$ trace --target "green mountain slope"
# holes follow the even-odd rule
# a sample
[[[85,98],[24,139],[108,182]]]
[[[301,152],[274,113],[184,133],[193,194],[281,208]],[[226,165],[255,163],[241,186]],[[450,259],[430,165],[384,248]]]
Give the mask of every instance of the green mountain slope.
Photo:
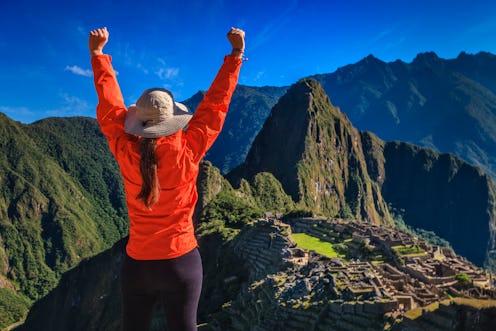
[[[56,285],[61,274],[87,257],[92,256],[108,248],[126,233],[127,223],[120,199],[122,192],[116,175],[117,165],[111,161],[104,137],[96,131],[98,127],[96,121],[91,119],[79,119],[49,120],[27,126],[19,124],[0,114],[0,209],[0,281],[0,286],[21,296],[34,300],[40,298]],[[10,310],[8,301],[2,308],[0,303],[0,310]]]

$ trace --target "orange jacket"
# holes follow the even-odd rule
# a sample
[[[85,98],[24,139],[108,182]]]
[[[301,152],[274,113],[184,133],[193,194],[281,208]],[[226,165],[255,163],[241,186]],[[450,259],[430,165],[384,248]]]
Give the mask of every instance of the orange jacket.
[[[124,122],[127,112],[109,55],[95,55],[91,60],[94,73],[94,82],[98,96],[97,119],[108,141],[110,149],[118,162],[123,180],[130,223],[129,232],[129,239],[126,250],[130,257],[140,260],[168,259],[181,256],[198,246],[194,231],[192,216],[197,199],[196,182],[200,161],[219,134],[223,125],[232,94],[236,86],[242,59],[229,55],[225,57],[224,62],[212,84],[189,123],[187,130],[181,130],[171,135],[158,138],[156,153],[158,160],[158,172],[161,191],[159,201],[149,210],[136,197],[140,192],[142,181],[139,168],[140,156],[138,149],[138,137],[125,133]]]

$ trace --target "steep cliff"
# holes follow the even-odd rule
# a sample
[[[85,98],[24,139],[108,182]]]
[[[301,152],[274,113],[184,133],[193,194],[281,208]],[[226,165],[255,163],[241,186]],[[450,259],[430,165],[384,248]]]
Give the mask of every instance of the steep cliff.
[[[239,84],[232,97],[225,123],[222,131],[217,140],[207,154],[205,158],[211,162],[224,173],[226,173],[243,162],[253,141],[273,107],[281,96],[286,92],[287,87],[270,87],[272,86],[258,87],[246,86]],[[199,92],[184,102],[193,112],[203,97],[203,93]]]

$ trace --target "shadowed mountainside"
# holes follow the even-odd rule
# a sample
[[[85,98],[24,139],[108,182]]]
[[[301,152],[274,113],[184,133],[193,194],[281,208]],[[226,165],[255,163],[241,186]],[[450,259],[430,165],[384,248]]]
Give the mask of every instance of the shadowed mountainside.
[[[494,270],[496,266],[496,188],[492,179],[479,168],[470,165],[456,156],[449,154],[440,154],[432,150],[401,142],[383,142],[371,133],[363,132],[362,137],[367,153],[367,162],[371,176],[380,186],[384,198],[397,211],[402,210],[401,216],[407,224],[434,232],[443,238],[447,239],[456,251],[478,265],[484,265]]]
[[[288,87],[251,87],[242,85],[238,85],[232,97],[225,123],[223,129],[218,138],[212,147],[208,152],[205,158],[210,161],[224,173],[225,173],[243,162],[254,139],[257,133],[261,128],[271,109],[285,92]],[[194,111],[203,97],[204,92],[199,92],[184,102],[188,106],[190,110]]]
[[[434,52],[420,53],[410,64],[399,60],[387,63],[380,60],[371,55],[357,63],[345,66],[332,73],[311,76],[319,81],[334,103],[344,110],[357,129],[375,132],[381,139],[405,141],[432,148],[442,152],[454,153],[473,164],[481,166],[494,177],[496,173],[496,56],[490,53],[483,52],[473,55],[462,52],[456,59],[442,60]]]

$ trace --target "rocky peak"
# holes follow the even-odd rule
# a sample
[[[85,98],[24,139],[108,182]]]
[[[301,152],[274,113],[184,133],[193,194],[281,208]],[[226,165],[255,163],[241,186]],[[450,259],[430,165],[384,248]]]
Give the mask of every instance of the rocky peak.
[[[445,61],[439,58],[435,52],[423,52],[425,53],[420,53],[416,56],[412,62],[412,65],[415,66],[422,68],[422,67],[426,67],[437,71],[442,70],[444,69],[446,65]]]

